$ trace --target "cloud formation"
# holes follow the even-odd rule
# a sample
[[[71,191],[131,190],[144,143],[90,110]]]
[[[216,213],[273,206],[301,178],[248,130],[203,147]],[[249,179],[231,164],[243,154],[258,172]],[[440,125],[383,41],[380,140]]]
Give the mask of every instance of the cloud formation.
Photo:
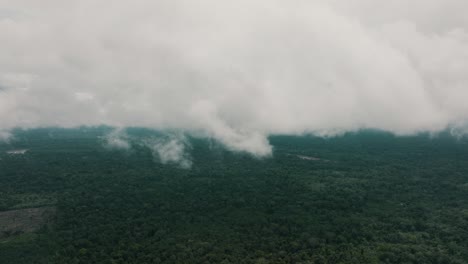
[[[116,128],[104,136],[104,145],[105,147],[110,149],[127,150],[131,149],[131,145],[129,137],[125,131],[121,128]]]
[[[423,131],[437,132],[450,126],[459,127],[468,120],[468,18],[468,2],[460,0],[417,0],[409,1],[358,0],[354,1],[318,0],[307,1],[251,0],[228,1],[206,0],[197,1],[181,0],[92,1],[84,0],[71,3],[57,0],[32,1],[24,0],[0,0],[0,130],[4,131],[16,127],[99,125],[104,124],[118,127],[139,126],[157,129],[178,129],[214,138],[234,151],[246,151],[259,156],[269,155],[272,151],[266,136],[273,134],[296,134],[311,133],[328,135],[365,128],[383,129],[399,134],[408,134]]]
[[[163,164],[175,164],[184,169],[189,169],[192,165],[191,157],[187,150],[191,147],[187,139],[182,135],[172,135],[172,136],[155,139],[148,139],[144,141],[144,146],[149,147],[152,152],[154,158],[159,161]]]
[[[0,130],[0,142],[8,142],[10,141],[12,137],[11,133],[7,132],[9,131],[4,131]]]

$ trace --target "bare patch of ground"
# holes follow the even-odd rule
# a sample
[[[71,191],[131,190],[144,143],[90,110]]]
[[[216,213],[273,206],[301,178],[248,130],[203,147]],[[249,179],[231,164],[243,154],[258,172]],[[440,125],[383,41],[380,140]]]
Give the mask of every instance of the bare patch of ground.
[[[45,225],[51,223],[56,211],[56,207],[42,207],[38,208],[32,208],[13,210],[5,211],[0,213],[0,238],[8,237],[13,235],[17,235],[25,233],[30,233],[36,231]]]

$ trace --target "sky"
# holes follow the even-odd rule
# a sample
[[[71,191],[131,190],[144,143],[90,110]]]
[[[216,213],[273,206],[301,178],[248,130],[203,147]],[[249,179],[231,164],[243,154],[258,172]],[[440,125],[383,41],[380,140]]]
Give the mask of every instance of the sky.
[[[267,135],[278,134],[298,135],[309,134],[328,136],[361,129],[380,129],[400,135],[439,131],[449,128],[463,134],[468,125],[468,2],[463,0],[339,0],[236,0],[142,0],[126,1],[0,0],[0,139],[7,139],[11,129],[53,126],[66,127],[108,125],[123,128],[130,126],[183,131],[212,138],[234,151],[243,151],[258,156],[270,156],[272,149]],[[177,139],[163,143],[154,142],[155,152],[161,154],[180,149]]]

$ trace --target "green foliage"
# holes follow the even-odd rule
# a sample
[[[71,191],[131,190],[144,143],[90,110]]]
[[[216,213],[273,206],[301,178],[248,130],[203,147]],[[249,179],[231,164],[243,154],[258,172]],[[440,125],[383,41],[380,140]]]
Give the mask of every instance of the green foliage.
[[[444,134],[434,138],[424,135],[409,137],[395,137],[385,133],[370,131],[349,134],[336,138],[297,137],[275,136],[270,139],[275,149],[274,158],[258,159],[245,154],[233,153],[207,140],[190,138],[194,168],[187,170],[155,162],[148,149],[136,144],[129,152],[105,149],[98,137],[110,129],[104,127],[95,129],[85,128],[71,130],[51,129],[16,131],[17,142],[0,146],[0,152],[14,148],[30,148],[25,155],[0,155],[0,210],[18,208],[25,204],[36,205],[27,197],[36,197],[40,205],[57,204],[57,214],[53,226],[40,231],[37,236],[18,242],[8,241],[0,244],[0,263],[113,263],[467,263],[468,257],[468,145],[466,140],[458,140]],[[150,131],[133,128],[129,134],[140,137],[155,135]],[[319,158],[305,159],[299,156]]]

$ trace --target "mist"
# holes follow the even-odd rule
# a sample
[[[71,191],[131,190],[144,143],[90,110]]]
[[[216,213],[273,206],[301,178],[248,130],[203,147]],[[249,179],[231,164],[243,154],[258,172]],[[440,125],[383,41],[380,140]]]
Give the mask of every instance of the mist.
[[[165,164],[174,164],[179,166],[180,168],[187,169],[191,168],[192,164],[191,156],[188,151],[191,147],[188,140],[182,135],[170,135],[172,136],[149,140],[145,140],[144,143],[152,152],[154,159],[158,162]]]
[[[468,118],[468,18],[468,2],[459,0],[426,0],[402,1],[362,0],[347,2],[333,0],[295,1],[258,0],[222,1],[208,0],[194,1],[182,0],[90,1],[66,2],[55,0],[34,1],[18,0],[0,0],[0,139],[7,139],[11,129],[51,126],[67,127],[105,125],[123,128],[128,126],[182,131],[216,139],[231,150],[247,152],[257,156],[271,156],[272,150],[267,138],[273,134],[313,134],[327,136],[362,129],[379,129],[402,135],[451,129],[459,135],[465,134]],[[175,162],[190,167],[190,159],[183,157],[184,141],[173,139],[166,142],[154,142],[154,154],[167,163]],[[107,136],[107,144],[118,148],[129,148],[120,131]]]

